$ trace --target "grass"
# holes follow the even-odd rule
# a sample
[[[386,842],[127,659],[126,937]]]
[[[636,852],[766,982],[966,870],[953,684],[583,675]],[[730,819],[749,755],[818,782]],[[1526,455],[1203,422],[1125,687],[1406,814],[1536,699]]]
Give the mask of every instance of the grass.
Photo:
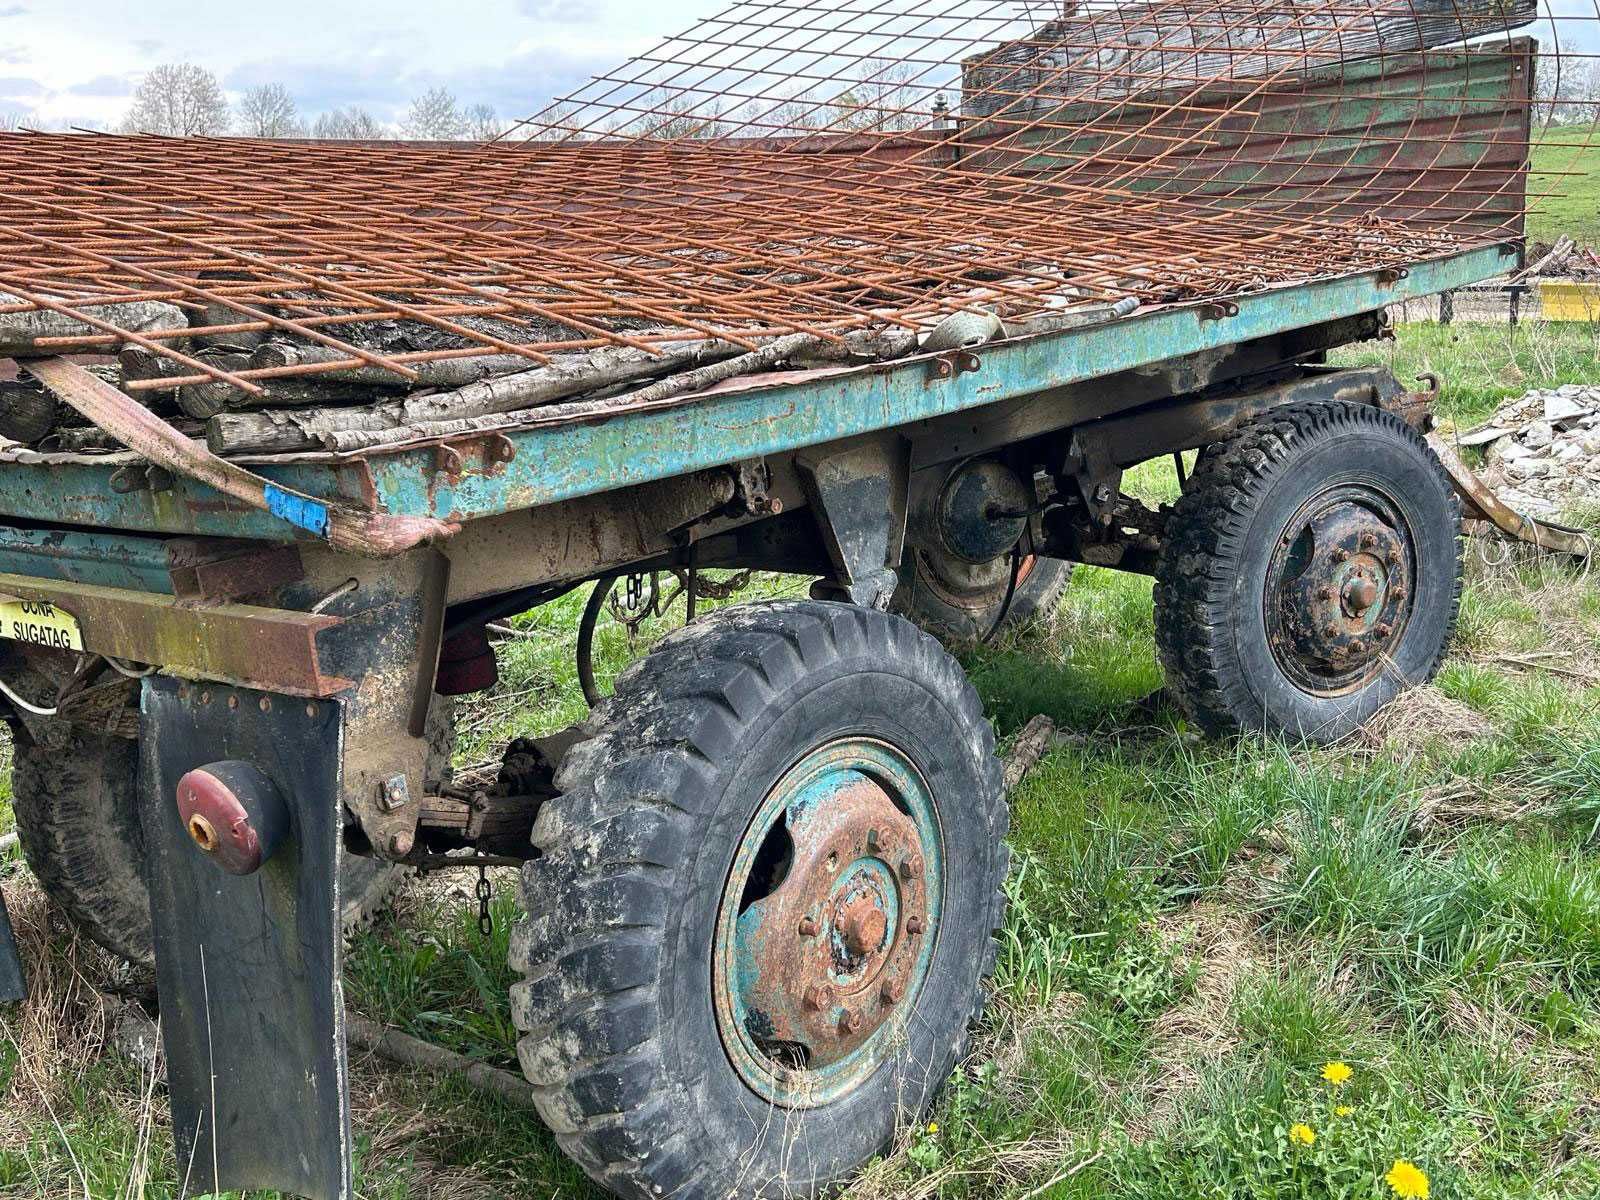
[[[933,1113],[852,1186],[849,1198],[1362,1198],[1393,1196],[1383,1177],[1398,1158],[1419,1164],[1442,1199],[1600,1196],[1600,603],[1592,581],[1555,564],[1518,559],[1494,567],[1472,560],[1459,634],[1439,683],[1391,710],[1360,740],[1317,751],[1260,739],[1204,742],[1171,709],[1140,704],[1157,686],[1148,580],[1082,569],[1049,628],[965,656],[1003,743],[1038,711],[1053,715],[1067,735],[1013,795],[1015,868],[992,997],[971,1051]],[[114,1050],[100,993],[118,986],[114,967],[52,922],[25,875],[0,865],[42,995],[0,1021],[0,1196],[170,1197],[175,1179],[160,1088]],[[587,1198],[598,1196],[529,1116],[461,1088],[382,1069],[358,1058],[353,1067],[361,1196],[384,1200],[489,1196]],[[477,931],[467,879],[419,882],[350,952],[346,985],[354,1009],[504,1067],[514,1064],[504,965],[512,882],[499,876],[492,936]],[[1588,349],[1568,331],[1482,329],[1477,339],[1414,326],[1380,351],[1403,372],[1428,367],[1457,377],[1443,401],[1455,420],[1473,420],[1501,395],[1575,376]],[[502,688],[463,714],[462,765],[491,761],[506,736],[557,728],[583,712],[570,662],[578,599],[523,617],[504,656]],[[602,680],[636,652],[620,627],[602,627]],[[1150,499],[1170,498],[1176,484],[1164,468],[1135,481]],[[1350,1064],[1352,1079],[1335,1089],[1319,1074],[1333,1059]],[[1310,1146],[1290,1140],[1296,1123],[1314,1132]]]
[[[1592,123],[1587,123],[1536,130],[1528,186],[1530,209],[1526,228],[1529,240],[1552,243],[1564,233],[1581,245],[1600,245],[1600,140]]]

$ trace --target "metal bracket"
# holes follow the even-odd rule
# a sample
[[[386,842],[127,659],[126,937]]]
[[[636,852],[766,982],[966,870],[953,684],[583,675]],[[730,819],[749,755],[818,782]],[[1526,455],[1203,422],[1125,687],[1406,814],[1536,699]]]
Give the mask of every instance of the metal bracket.
[[[3,893],[0,893],[0,1004],[21,1002],[27,994],[26,978],[6,908]]]
[[[1199,305],[1199,317],[1202,322],[1207,321],[1220,320],[1237,316],[1240,310],[1237,303],[1230,301],[1213,301]]]
[[[158,676],[145,681],[142,708],[140,795],[150,881],[161,1017],[177,1155],[190,1196],[233,1190],[274,1189],[316,1200],[344,1200],[352,1194],[341,969],[339,872],[343,714],[340,702],[302,700],[216,686],[201,688]],[[271,781],[289,811],[289,838],[253,874],[229,875],[199,850],[175,803],[179,780],[192,770],[225,760],[249,764]]]
[[[886,609],[898,583],[898,569],[905,533],[909,491],[909,449],[897,439],[884,439],[819,459],[801,455],[796,460],[839,582],[852,603],[880,610]]]
[[[962,374],[976,372],[982,368],[982,360],[977,354],[969,350],[954,350],[938,354],[928,362],[928,372],[930,380],[937,381],[952,379]]]

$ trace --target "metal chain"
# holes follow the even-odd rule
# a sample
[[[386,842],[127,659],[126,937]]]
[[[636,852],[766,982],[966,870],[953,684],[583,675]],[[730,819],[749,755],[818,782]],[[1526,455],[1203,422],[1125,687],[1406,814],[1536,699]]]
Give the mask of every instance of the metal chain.
[[[490,905],[493,894],[493,888],[487,877],[486,868],[479,866],[479,877],[476,887],[476,896],[479,904],[478,927],[484,938],[492,937],[494,925]]]

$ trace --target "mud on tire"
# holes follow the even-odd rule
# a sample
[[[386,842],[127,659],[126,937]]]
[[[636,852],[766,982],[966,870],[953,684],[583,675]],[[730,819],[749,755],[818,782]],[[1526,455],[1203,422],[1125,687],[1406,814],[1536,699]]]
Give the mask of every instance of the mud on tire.
[[[524,867],[525,920],[512,935],[512,966],[527,977],[512,990],[520,1057],[542,1114],[563,1147],[595,1180],[625,1197],[812,1196],[852,1173],[927,1107],[961,1053],[995,955],[994,934],[1002,917],[1008,816],[991,731],[960,668],[936,642],[897,617],[839,604],[803,602],[742,606],[722,611],[672,636],[620,678],[615,696],[597,709],[557,776],[561,794],[540,812],[533,837],[543,856]],[[857,1087],[824,1104],[786,1107],[759,1096],[732,1066],[713,998],[714,933],[738,848],[777,780],[814,748],[859,736],[904,748],[936,796],[945,880],[936,940],[902,1039]]]

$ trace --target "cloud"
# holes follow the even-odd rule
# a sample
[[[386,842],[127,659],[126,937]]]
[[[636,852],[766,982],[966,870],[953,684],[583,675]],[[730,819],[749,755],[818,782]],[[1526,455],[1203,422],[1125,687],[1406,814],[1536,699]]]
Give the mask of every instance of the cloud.
[[[45,96],[49,90],[38,81],[30,78],[16,77],[0,77],[0,96],[12,99],[30,98],[39,98]]]
[[[129,96],[135,88],[137,75],[102,75],[80,83],[71,84],[62,90],[67,94],[96,98]]]
[[[17,4],[0,6],[0,19],[23,16],[28,14],[29,10],[26,6]]]

